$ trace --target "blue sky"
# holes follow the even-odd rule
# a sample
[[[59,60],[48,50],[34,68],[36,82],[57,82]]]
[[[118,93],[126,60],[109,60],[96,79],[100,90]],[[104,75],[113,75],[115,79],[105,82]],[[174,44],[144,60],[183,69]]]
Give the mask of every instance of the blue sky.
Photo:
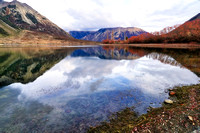
[[[149,32],[158,31],[168,26],[172,26],[176,24],[181,24],[200,12],[200,0],[55,0],[18,0],[21,2],[26,3],[43,15],[59,26],[67,31],[74,30],[95,30],[100,28],[111,27],[136,27],[141,28]]]

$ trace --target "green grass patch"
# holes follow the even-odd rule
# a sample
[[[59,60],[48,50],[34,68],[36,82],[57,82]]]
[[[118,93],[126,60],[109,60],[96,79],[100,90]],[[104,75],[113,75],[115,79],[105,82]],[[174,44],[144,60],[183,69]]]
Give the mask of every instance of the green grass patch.
[[[6,53],[6,54],[0,56],[0,64],[7,60],[10,56],[11,54],[10,53]]]
[[[0,27],[0,34],[4,36],[9,36],[9,33],[4,30],[4,29]]]
[[[10,16],[11,15],[3,16],[0,15],[0,19],[10,26],[16,29],[19,29],[18,26],[17,26],[14,24],[9,20]]]
[[[39,63],[35,66],[36,67],[31,70],[31,71],[33,74],[39,72],[41,67],[43,66]]]
[[[38,22],[34,15],[30,14],[31,13],[26,13],[26,17],[31,20],[34,24],[38,24]]]

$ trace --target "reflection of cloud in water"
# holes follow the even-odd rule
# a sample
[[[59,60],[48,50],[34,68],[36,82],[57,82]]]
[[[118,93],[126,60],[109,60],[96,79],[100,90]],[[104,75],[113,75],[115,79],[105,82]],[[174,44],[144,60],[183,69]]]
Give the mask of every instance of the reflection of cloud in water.
[[[119,61],[115,60],[102,60],[98,58],[94,57],[81,57],[75,58],[71,57],[67,57],[48,71],[43,75],[33,82],[25,85],[17,83],[10,86],[14,88],[18,88],[21,90],[21,94],[19,95],[19,99],[37,99],[42,102],[52,105],[63,104],[72,99],[74,99],[78,96],[81,96],[85,94],[89,94],[106,91],[117,90],[129,89],[140,88],[140,91],[147,95],[151,95],[157,97],[167,88],[173,86],[181,84],[193,84],[198,83],[199,78],[193,73],[187,69],[169,65],[153,59],[145,57],[135,60],[123,60]]]

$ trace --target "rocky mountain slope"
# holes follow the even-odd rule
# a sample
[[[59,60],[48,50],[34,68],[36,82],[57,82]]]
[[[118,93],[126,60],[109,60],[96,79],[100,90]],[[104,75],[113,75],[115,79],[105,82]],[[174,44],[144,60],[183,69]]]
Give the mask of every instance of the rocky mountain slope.
[[[118,39],[122,40],[126,39],[126,37],[136,36],[147,32],[139,28],[133,27],[124,28],[122,27],[117,27],[115,28],[104,28],[97,30],[99,31],[88,33],[90,34],[85,34],[85,31],[74,31],[69,33],[73,36],[73,37],[77,39],[88,40],[92,41],[101,42],[106,39],[118,40]],[[81,36],[83,36],[82,38],[78,38]],[[79,34],[79,36],[75,35],[78,34]]]
[[[197,14],[197,15],[193,17],[189,20],[185,22],[185,23],[174,28],[170,28],[170,30],[169,31],[165,29],[159,33],[160,32],[156,32],[156,34],[144,34],[137,36],[132,36],[132,37],[128,39],[128,43],[186,43],[199,44],[200,42],[200,14]],[[180,44],[179,46],[181,46]]]
[[[187,21],[183,24],[179,26],[179,27],[172,31],[167,34],[166,35],[167,38],[172,38],[176,44],[176,42],[179,42],[187,43],[192,42],[198,42],[199,44],[200,40],[200,13],[198,14],[190,19],[191,20]]]
[[[7,2],[1,1],[0,4],[0,37],[11,36],[19,35],[17,38],[21,37],[22,38],[31,34],[38,37],[36,37],[36,38],[49,40],[49,38],[54,39],[58,39],[73,40],[73,37],[72,37],[66,32],[62,29],[40,14],[27,4],[19,2],[15,0],[11,2]],[[21,35],[18,33],[22,33]]]

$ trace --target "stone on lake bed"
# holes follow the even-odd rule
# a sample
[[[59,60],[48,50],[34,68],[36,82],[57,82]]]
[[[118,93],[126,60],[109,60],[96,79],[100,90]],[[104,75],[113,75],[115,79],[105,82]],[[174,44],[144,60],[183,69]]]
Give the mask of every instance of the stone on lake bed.
[[[189,120],[193,121],[193,117],[192,116],[188,116]]]
[[[168,94],[171,96],[175,95],[175,93],[176,92],[172,91]]]
[[[169,99],[166,99],[164,102],[168,104],[173,104],[173,101]]]

